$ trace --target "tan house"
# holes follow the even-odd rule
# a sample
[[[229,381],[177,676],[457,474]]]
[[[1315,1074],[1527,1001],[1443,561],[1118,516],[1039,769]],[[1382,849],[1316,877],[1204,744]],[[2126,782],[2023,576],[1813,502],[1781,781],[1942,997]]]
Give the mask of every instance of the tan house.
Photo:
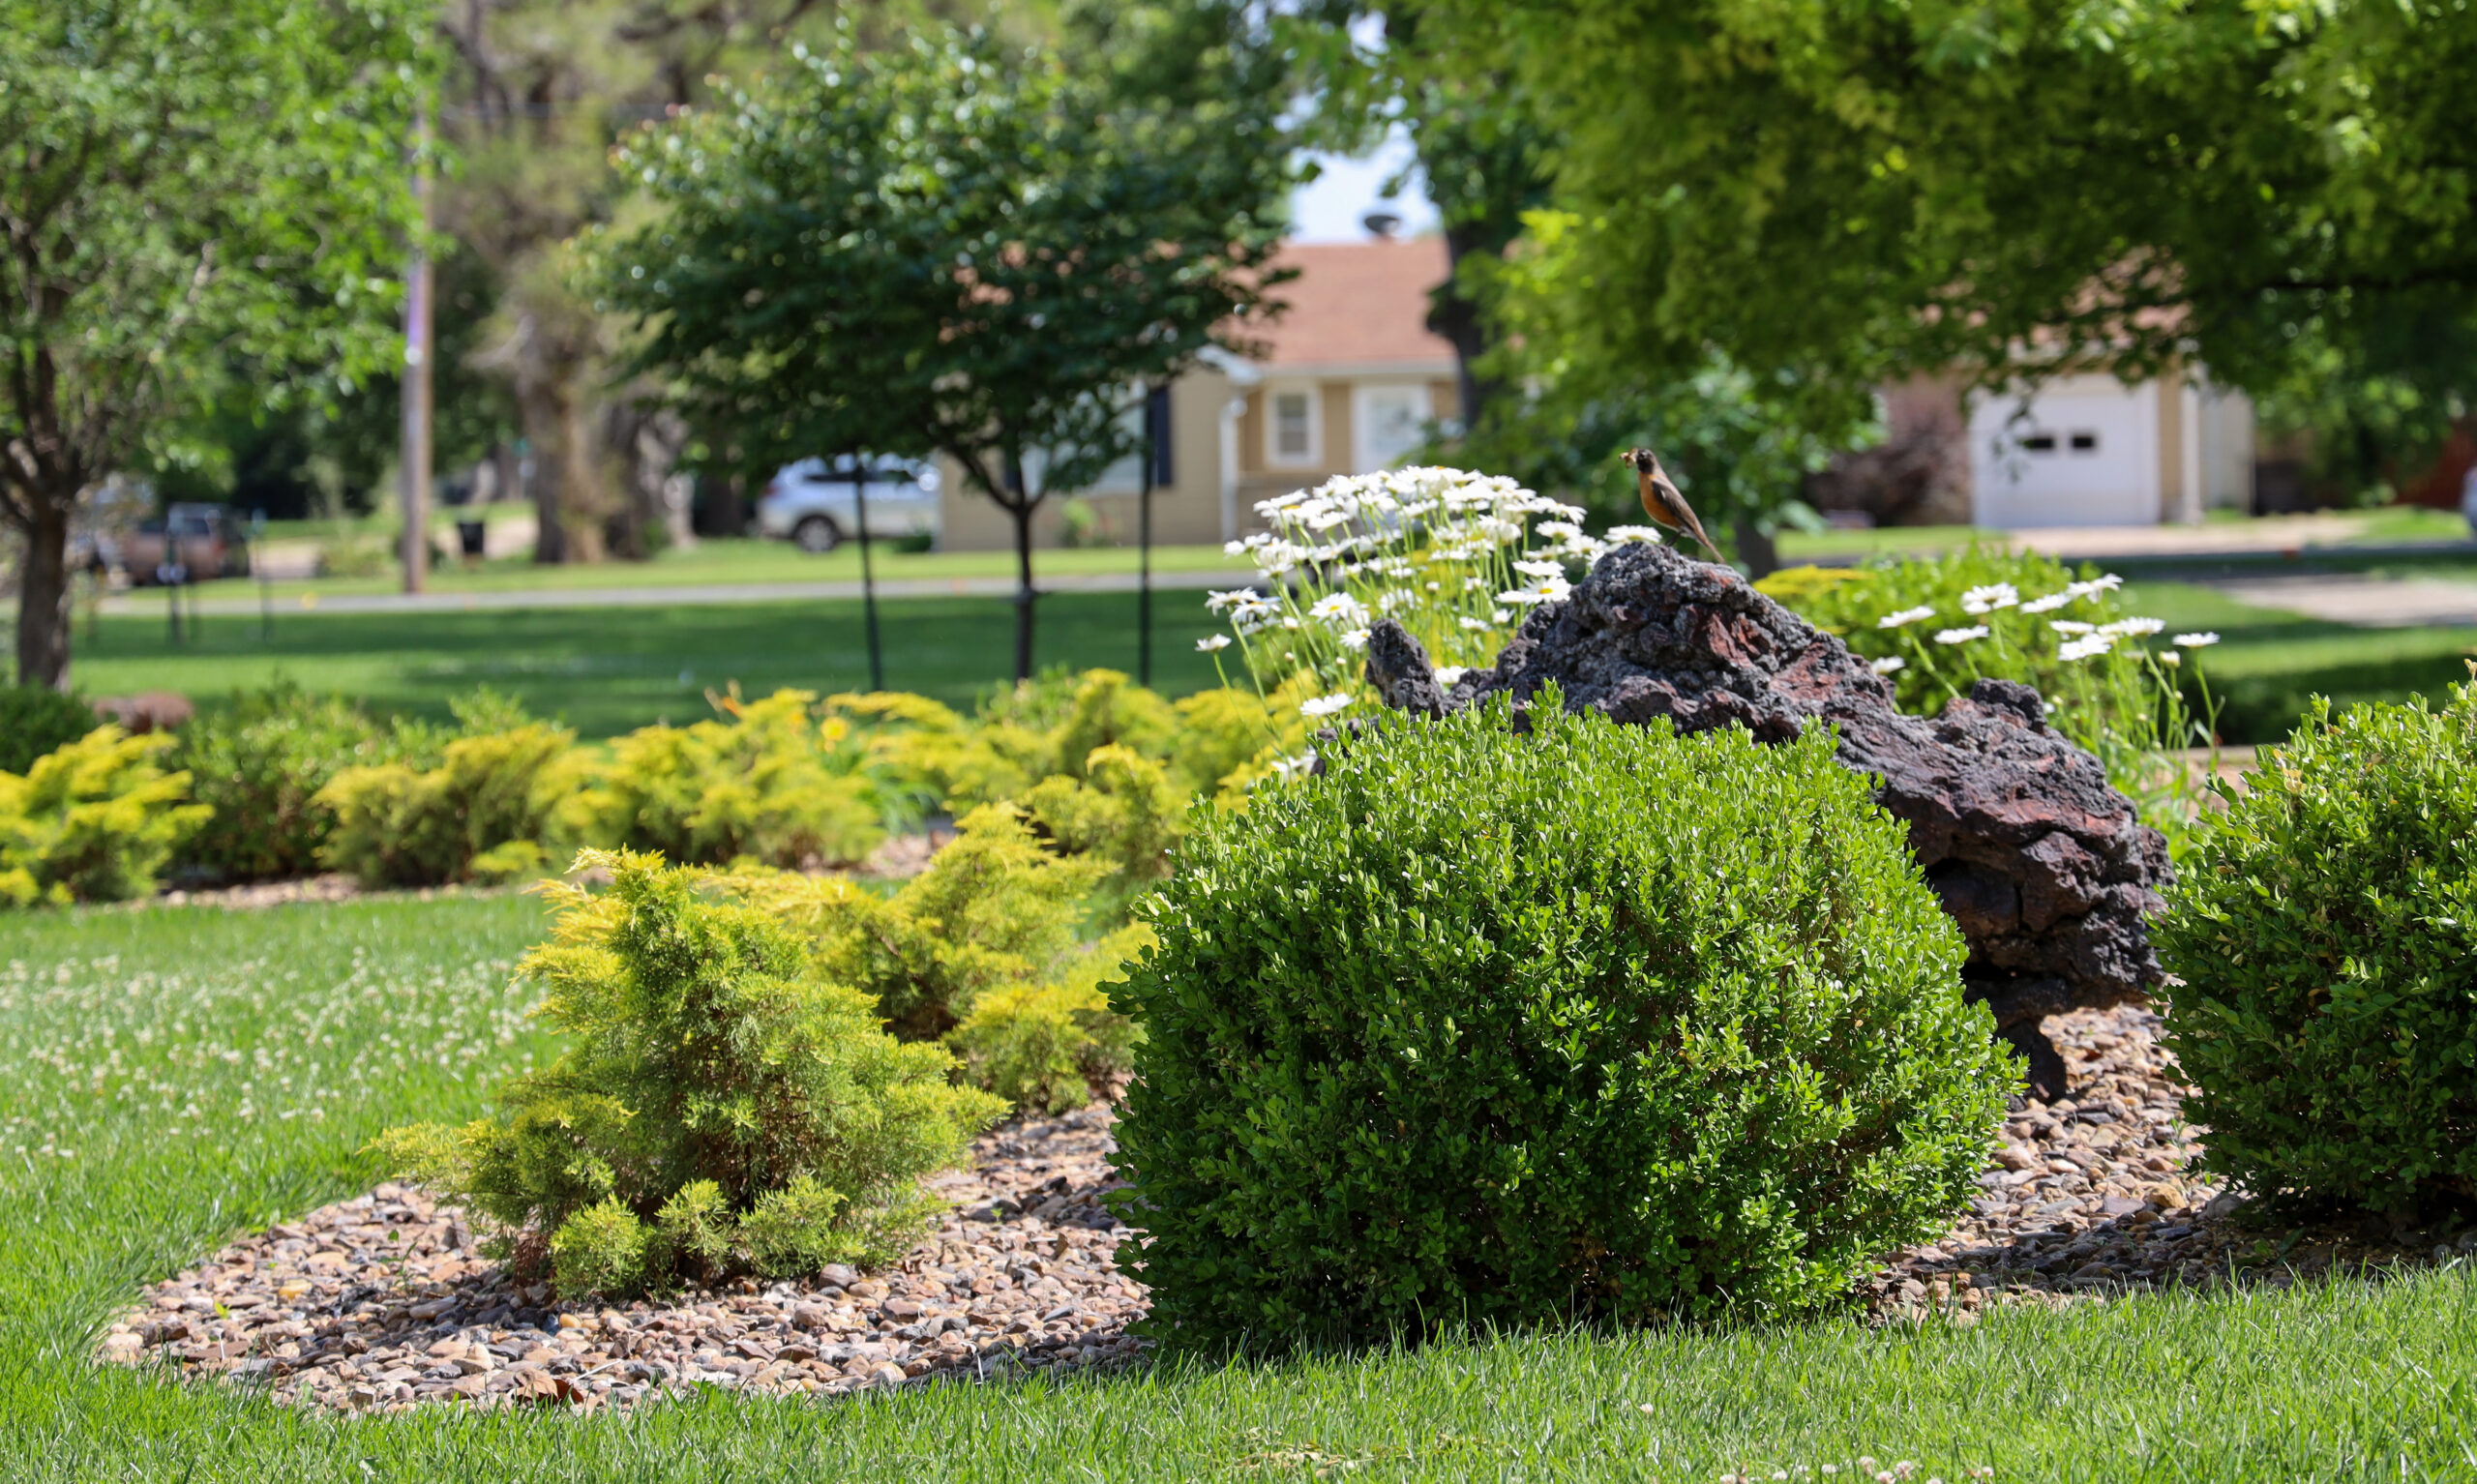
[[[1288,309],[1259,335],[1254,357],[1216,355],[1169,386],[1169,447],[1161,451],[1153,505],[1154,541],[1161,545],[1222,542],[1258,529],[1254,502],[1342,475],[1394,465],[1422,442],[1430,425],[1457,418],[1456,364],[1450,343],[1426,329],[1430,291],[1448,275],[1447,253],[1440,237],[1290,246],[1283,258],[1300,274],[1277,292]],[[951,550],[1010,549],[1013,530],[1005,512],[942,468],[940,548]],[[1138,530],[1139,462],[1131,458],[1080,496],[1109,538],[1131,544]],[[1036,542],[1058,546],[1064,526],[1063,501],[1052,497],[1035,518]]]

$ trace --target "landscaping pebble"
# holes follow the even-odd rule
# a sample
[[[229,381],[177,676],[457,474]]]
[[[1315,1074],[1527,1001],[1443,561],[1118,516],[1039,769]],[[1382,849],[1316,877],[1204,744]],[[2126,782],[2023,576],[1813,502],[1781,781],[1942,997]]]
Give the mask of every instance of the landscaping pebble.
[[[1118,1183],[1108,1165],[1112,1110],[1101,1106],[1006,1126],[977,1141],[973,1168],[931,1182],[954,1206],[898,1264],[866,1275],[836,1265],[802,1283],[740,1284],[620,1306],[556,1303],[547,1284],[521,1288],[482,1251],[462,1212],[396,1183],[251,1236],[147,1292],[144,1303],[104,1334],[101,1357],[262,1382],[283,1399],[335,1408],[395,1410],[424,1404],[620,1406],[699,1384],[822,1395],[1048,1367],[1121,1366],[1146,1350],[1125,1328],[1147,1309],[1143,1288],[1114,1269],[1113,1251],[1126,1234],[1097,1199]],[[1902,1252],[1863,1287],[1861,1299],[1879,1321],[1972,1323],[1987,1305],[2098,1303],[2136,1289],[2230,1280],[2282,1284],[2338,1263],[2355,1269],[2468,1254],[2477,1238],[2402,1231],[2367,1219],[2273,1234],[2236,1218],[2234,1199],[2191,1169],[2202,1131],[2181,1121],[2174,1070],[2149,1009],[2127,1006],[2053,1017],[2045,1027],[2074,1072],[2071,1098],[2020,1103],[2003,1129],[1972,1209],[1943,1239]]]

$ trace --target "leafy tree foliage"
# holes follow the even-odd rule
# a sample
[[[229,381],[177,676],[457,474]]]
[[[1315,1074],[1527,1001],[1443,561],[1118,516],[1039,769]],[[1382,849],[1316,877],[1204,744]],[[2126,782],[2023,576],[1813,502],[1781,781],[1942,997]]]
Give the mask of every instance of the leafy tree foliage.
[[[395,259],[409,217],[403,152],[422,62],[425,8],[405,0],[236,0],[210,10],[182,0],[0,0],[0,317],[6,340],[0,377],[0,516],[22,539],[16,665],[20,682],[64,685],[70,666],[68,533],[79,493],[103,475],[134,462],[185,414],[209,404],[237,361],[272,401],[313,395],[377,363],[391,346]]]
[[[1129,388],[1178,372],[1261,307],[1288,172],[1268,98],[1148,103],[1044,47],[1013,48],[986,30],[929,34],[908,50],[871,53],[845,28],[832,45],[672,124],[630,138],[620,157],[656,207],[655,220],[602,243],[607,302],[643,326],[635,367],[666,376],[677,401],[754,466],[827,449],[952,457],[969,484],[1013,518],[1018,563],[1016,675],[1031,673],[1031,519],[1048,494],[1085,487],[1138,445],[1127,409]]]
[[[2011,8],[1883,7],[1837,0],[1798,7],[1700,0],[1652,10],[1601,0],[1555,5],[1433,0],[1421,23],[1451,38],[1427,53],[1447,76],[1509,73],[1557,136],[1558,226],[1530,244],[1548,260],[1523,286],[1567,302],[1561,352],[1578,373],[1619,368],[1679,375],[1723,345],[1739,364],[1825,385],[1861,386],[1895,370],[1966,364],[1993,378],[2022,346],[2136,375],[2200,356],[2219,375],[2254,388],[2276,384],[2304,343],[2337,347],[2355,372],[2462,388],[2476,373],[2454,336],[2399,337],[2400,323],[2466,325],[2477,311],[2477,195],[2470,187],[2477,107],[2463,82],[2477,59],[2477,27],[2442,1],[2094,6],[2046,0]]]

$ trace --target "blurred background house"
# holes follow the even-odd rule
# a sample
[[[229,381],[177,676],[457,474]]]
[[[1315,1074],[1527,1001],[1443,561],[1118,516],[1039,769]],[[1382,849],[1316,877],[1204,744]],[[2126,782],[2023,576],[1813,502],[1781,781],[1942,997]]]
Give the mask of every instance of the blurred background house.
[[[1283,257],[1299,275],[1279,291],[1289,310],[1259,335],[1249,356],[1220,356],[1166,387],[1168,436],[1155,451],[1154,541],[1163,544],[1224,542],[1258,528],[1255,502],[1340,475],[1372,471],[1399,463],[1439,424],[1452,424],[1458,413],[1453,346],[1427,328],[1430,292],[1447,277],[1447,250],[1441,237],[1425,236],[1292,245]],[[1131,543],[1137,534],[1142,464],[1128,458],[1074,500],[1050,499],[1037,516],[1037,538],[1041,545]],[[948,466],[940,470],[942,549],[1006,549],[1013,542],[1008,518]]]

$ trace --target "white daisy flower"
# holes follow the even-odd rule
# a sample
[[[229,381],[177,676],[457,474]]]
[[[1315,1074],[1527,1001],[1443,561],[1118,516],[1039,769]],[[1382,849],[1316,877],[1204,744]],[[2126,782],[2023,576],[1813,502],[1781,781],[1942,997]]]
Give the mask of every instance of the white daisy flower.
[[[1870,667],[1873,672],[1879,675],[1891,675],[1904,668],[1907,662],[1902,657],[1893,656],[1873,661]]]
[[[2108,653],[2114,640],[2110,637],[2094,634],[2087,638],[2074,639],[2060,646],[2058,653],[2060,659],[2070,662],[2074,662],[2095,658]]]
[[[1347,649],[1359,650],[1364,648],[1370,637],[1369,629],[1362,627],[1345,632],[1338,637],[1340,641]]]
[[[2159,655],[2160,663],[2172,668],[2181,666],[2181,651],[2171,648],[2164,651]]]
[[[1351,705],[1355,697],[1347,694],[1337,694],[1330,696],[1310,698],[1301,702],[1300,709],[1302,715],[1308,717],[1324,717],[1337,712]]]
[[[2215,632],[2199,632],[2175,635],[2170,642],[2185,648],[2198,648],[2213,645],[2221,641],[2221,636]]]
[[[1542,579],[1563,578],[1565,574],[1564,564],[1559,561],[1532,559],[1516,560],[1511,564],[1514,571],[1522,575]]]
[[[2050,621],[2049,627],[2053,632],[2066,635],[2089,635],[2095,632],[2096,626],[2085,622],[2062,620]]]
[[[1262,601],[1253,589],[1243,588],[1232,590],[1209,592],[1206,604],[1209,611],[1218,612],[1237,605]]]
[[[2014,606],[2020,601],[2016,587],[2010,583],[1996,583],[1970,588],[1961,597],[1961,607],[1965,614],[1977,615]]]
[[[1933,637],[1936,642],[1949,645],[1956,645],[1986,637],[1989,632],[1987,626],[1983,625],[1938,630]]]
[[[2133,617],[2099,626],[2096,633],[2119,637],[2144,637],[2162,632],[2166,626],[2163,620],[2145,617]]]
[[[1936,609],[1930,606],[1914,608],[1887,614],[1878,620],[1878,628],[1887,630],[1897,628],[1934,616]]]
[[[2044,613],[2063,608],[2073,601],[2073,595],[2066,590],[2020,604],[2020,610],[2025,613]]]
[[[1468,616],[1458,618],[1459,627],[1467,631],[1476,632],[1486,632],[1491,626],[1486,620]]]
[[[1197,651],[1209,653],[1229,646],[1232,640],[1229,635],[1216,634],[1198,640],[1196,644]]]
[[[1644,525],[1618,525],[1610,528],[1606,535],[1606,540],[1613,545],[1631,543],[1652,544],[1662,544],[1665,538],[1659,530],[1655,527]]]
[[[2094,597],[2122,587],[2123,579],[2119,575],[2107,574],[2098,579],[2071,583],[2065,591],[2071,599],[2078,599]]]

